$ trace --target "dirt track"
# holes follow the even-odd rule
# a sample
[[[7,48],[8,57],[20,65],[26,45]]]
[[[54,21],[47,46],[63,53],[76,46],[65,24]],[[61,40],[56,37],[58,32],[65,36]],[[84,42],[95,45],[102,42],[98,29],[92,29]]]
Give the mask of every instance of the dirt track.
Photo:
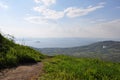
[[[37,80],[37,78],[42,72],[43,65],[40,61],[39,63],[26,65],[19,66],[15,68],[9,69],[4,70],[0,72],[0,80]]]

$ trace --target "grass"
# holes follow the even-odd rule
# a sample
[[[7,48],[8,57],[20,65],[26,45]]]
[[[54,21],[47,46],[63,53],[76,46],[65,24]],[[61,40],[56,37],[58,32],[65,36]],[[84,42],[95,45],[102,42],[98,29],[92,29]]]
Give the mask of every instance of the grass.
[[[34,50],[31,48],[30,47],[17,44],[15,44],[13,40],[10,40],[4,37],[0,34],[0,69],[12,67],[16,66],[20,64],[30,63],[34,63],[40,61],[44,58],[44,54],[43,56],[40,52]]]
[[[40,80],[120,80],[120,63],[116,63],[106,62],[96,59],[86,58],[77,58],[68,56],[60,55],[61,56],[57,56],[51,59],[49,59],[46,61],[44,61],[44,69],[45,73],[38,79]]]

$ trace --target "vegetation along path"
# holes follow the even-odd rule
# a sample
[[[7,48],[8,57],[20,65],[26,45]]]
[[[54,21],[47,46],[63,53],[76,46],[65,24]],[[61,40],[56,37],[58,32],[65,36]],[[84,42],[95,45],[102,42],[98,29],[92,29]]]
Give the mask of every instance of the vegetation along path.
[[[42,72],[43,65],[42,62],[39,62],[35,64],[22,65],[15,68],[9,69],[4,70],[0,72],[0,80],[37,80],[37,77],[40,76],[40,75]]]

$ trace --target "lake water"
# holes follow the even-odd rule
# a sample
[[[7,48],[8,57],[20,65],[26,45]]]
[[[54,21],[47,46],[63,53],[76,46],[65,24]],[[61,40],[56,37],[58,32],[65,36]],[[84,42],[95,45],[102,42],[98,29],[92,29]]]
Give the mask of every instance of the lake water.
[[[25,45],[34,47],[39,48],[60,48],[73,47],[86,45],[99,41],[108,40],[106,39],[95,39],[91,38],[93,39],[89,38],[33,38],[29,39],[31,38],[28,38],[24,39],[16,39],[16,41],[17,43]]]

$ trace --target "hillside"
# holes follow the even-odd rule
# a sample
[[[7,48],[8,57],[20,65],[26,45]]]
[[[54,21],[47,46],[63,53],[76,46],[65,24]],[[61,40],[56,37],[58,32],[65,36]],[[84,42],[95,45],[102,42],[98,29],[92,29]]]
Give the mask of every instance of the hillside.
[[[21,45],[17,44],[15,44],[13,40],[8,39],[4,37],[0,34],[0,69],[5,68],[13,67],[21,64],[30,63],[34,63],[40,61],[41,61],[41,60],[44,56],[40,53],[37,51],[33,50],[33,49],[26,46]]]
[[[105,62],[97,59],[87,58],[79,58],[67,56],[61,55],[54,57],[45,61],[44,62],[44,69],[45,73],[38,79],[41,80],[120,80],[120,65],[119,63]]]
[[[8,39],[4,37],[0,34],[0,70],[0,79],[3,80],[25,80],[82,80],[119,80],[120,78],[119,73],[120,75],[120,64],[118,63],[108,62],[97,59],[91,58],[81,58],[73,57],[62,55],[55,56],[53,57],[49,57],[49,56],[44,59],[43,59],[44,57],[45,56],[29,47],[17,44],[15,44],[13,40]],[[78,48],[80,47],[72,48],[68,48],[62,50],[66,50],[67,53],[67,50],[72,51],[73,48],[73,52],[78,51],[76,50],[80,51],[84,49],[86,50],[86,55],[90,50],[87,48],[91,45],[87,46],[81,47],[81,49]],[[95,50],[93,47],[97,49],[102,49],[103,47],[103,45],[101,45],[102,47],[96,47],[100,44],[96,43],[95,44],[91,44],[92,48],[91,52]],[[105,41],[106,45],[104,43],[104,49],[108,48],[109,49],[113,48],[113,44],[111,48],[110,42],[106,43]],[[114,50],[120,49],[118,47],[114,47]],[[116,42],[114,46],[118,46],[116,45],[120,44]],[[71,51],[68,55],[73,55]],[[15,68],[10,68],[15,66],[19,66]],[[4,70],[3,71],[3,68],[9,68]],[[35,63],[37,64],[31,64],[31,63]],[[100,54],[104,54],[106,53],[102,53]],[[37,63],[35,62],[39,62],[40,63]],[[29,65],[26,64],[30,63]],[[100,43],[101,44],[104,42]],[[39,61],[43,60],[40,62]],[[23,64],[25,65],[20,65]],[[108,47],[109,45],[110,47]],[[107,52],[106,54],[108,54]]]
[[[50,55],[63,54],[75,56],[80,57],[95,57],[100,58],[104,60],[110,60],[115,62],[119,62],[120,60],[120,42],[118,41],[101,41],[103,42],[98,42],[85,46],[76,47],[70,48],[41,48],[36,50],[40,51],[45,54]]]

